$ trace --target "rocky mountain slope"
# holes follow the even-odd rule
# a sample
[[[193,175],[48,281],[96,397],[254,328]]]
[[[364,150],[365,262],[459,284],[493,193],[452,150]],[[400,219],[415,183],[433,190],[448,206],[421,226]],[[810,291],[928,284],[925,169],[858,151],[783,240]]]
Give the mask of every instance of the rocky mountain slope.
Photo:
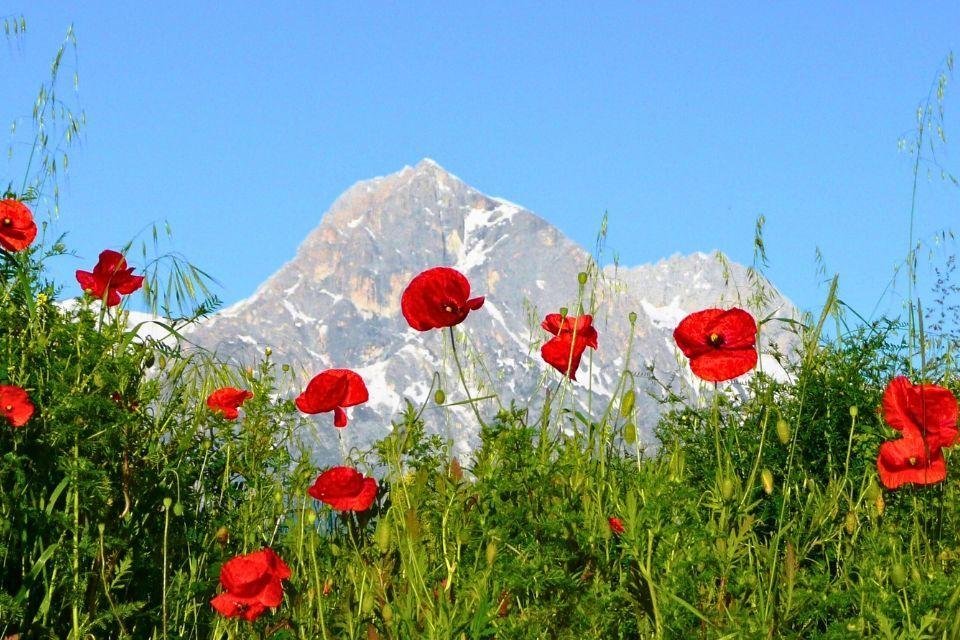
[[[351,423],[342,433],[345,447],[362,447],[386,433],[406,397],[418,404],[426,397],[434,372],[439,372],[449,402],[463,399],[447,335],[438,331],[421,333],[409,328],[398,310],[401,293],[414,275],[431,266],[449,265],[467,275],[474,295],[486,295],[486,303],[458,327],[462,342],[458,347],[475,395],[497,394],[504,406],[513,398],[525,403],[556,383],[560,376],[541,361],[538,346],[548,335],[538,326],[544,315],[564,307],[576,310],[579,273],[592,264],[590,255],[543,219],[515,204],[482,194],[428,159],[393,174],[358,183],[339,197],[289,261],[249,298],[219,312],[193,331],[192,339],[226,357],[248,364],[269,345],[277,362],[290,363],[302,383],[324,368],[352,368],[362,375],[370,391],[369,403],[350,409]],[[568,401],[602,410],[623,369],[630,330],[629,312],[637,313],[630,369],[640,372],[637,427],[641,438],[649,443],[663,390],[646,372],[649,367],[663,383],[676,390],[696,384],[685,365],[679,365],[671,331],[687,312],[713,306],[744,305],[756,287],[744,266],[726,263],[722,256],[697,254],[664,259],[656,264],[629,268],[608,266],[588,281],[583,304],[594,311],[600,349],[586,355]],[[430,429],[449,436],[463,455],[476,443],[477,421],[463,406],[453,410],[431,408],[425,415]],[[315,433],[306,435],[321,462],[338,461],[341,449],[329,415],[317,416]],[[792,305],[766,282],[770,297],[754,313],[794,316]],[[792,338],[771,322],[763,338],[785,349]],[[480,410],[489,415],[497,409],[496,399],[482,400]],[[768,370],[778,370],[773,359],[766,355],[761,362]]]

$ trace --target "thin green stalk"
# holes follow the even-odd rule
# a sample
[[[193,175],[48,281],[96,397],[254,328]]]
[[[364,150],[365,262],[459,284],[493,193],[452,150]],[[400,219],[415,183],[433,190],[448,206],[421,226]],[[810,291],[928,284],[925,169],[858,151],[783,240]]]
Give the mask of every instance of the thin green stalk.
[[[448,329],[454,359],[457,369],[459,377],[470,405],[481,427],[486,428],[486,425],[481,416],[471,395],[459,357],[453,328],[451,325]]]

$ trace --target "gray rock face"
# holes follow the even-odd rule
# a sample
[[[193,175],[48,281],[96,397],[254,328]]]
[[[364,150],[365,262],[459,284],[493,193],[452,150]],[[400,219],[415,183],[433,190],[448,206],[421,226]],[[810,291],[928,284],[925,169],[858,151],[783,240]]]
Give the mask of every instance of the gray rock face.
[[[398,308],[402,291],[416,274],[435,265],[453,266],[469,278],[473,296],[486,295],[485,305],[457,327],[458,352],[474,397],[498,394],[477,404],[486,417],[514,399],[538,414],[545,388],[556,388],[560,375],[540,360],[539,345],[550,336],[538,326],[544,315],[566,307],[574,314],[578,301],[578,272],[592,272],[581,301],[599,333],[599,350],[585,353],[575,384],[564,390],[559,401],[601,413],[615,389],[625,364],[630,333],[629,312],[637,312],[629,368],[637,374],[637,425],[640,438],[649,443],[664,391],[647,370],[674,391],[697,390],[698,384],[674,346],[672,331],[681,318],[691,311],[718,306],[744,306],[761,318],[770,314],[795,318],[796,310],[767,282],[752,283],[747,269],[715,255],[674,256],[651,266],[594,268],[590,255],[543,219],[517,205],[479,193],[429,159],[394,174],[358,183],[339,197],[288,262],[250,297],[214,315],[193,331],[190,338],[224,356],[249,364],[271,346],[276,362],[289,363],[300,375],[300,387],[283,390],[295,396],[315,373],[330,368],[351,368],[362,375],[370,392],[370,402],[348,410],[351,424],[340,433],[345,448],[363,447],[386,434],[406,398],[419,405],[426,397],[436,371],[450,403],[465,399],[446,331],[417,332],[407,325]],[[425,415],[429,428],[450,438],[462,456],[477,443],[477,419],[462,405],[452,409],[433,408],[431,401]],[[329,415],[319,415],[313,434],[306,434],[321,464],[339,461],[341,446]],[[792,337],[772,322],[762,341],[788,350]],[[746,303],[758,284],[767,290],[767,300]],[[761,365],[782,374],[772,358],[764,355]]]

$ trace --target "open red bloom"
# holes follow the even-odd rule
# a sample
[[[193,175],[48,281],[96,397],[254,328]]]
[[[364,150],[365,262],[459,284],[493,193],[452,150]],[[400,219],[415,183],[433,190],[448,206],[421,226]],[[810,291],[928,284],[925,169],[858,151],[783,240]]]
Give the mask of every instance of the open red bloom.
[[[106,298],[106,303],[108,307],[116,306],[121,302],[121,294],[129,294],[139,289],[143,283],[145,277],[132,275],[133,268],[128,268],[126,260],[121,253],[109,249],[101,252],[98,263],[91,272],[76,270],[76,278],[83,290],[94,297],[100,299]]]
[[[547,315],[540,326],[555,336],[544,344],[541,349],[541,355],[546,362],[571,379],[576,381],[576,371],[578,367],[583,353],[586,347],[597,348],[598,344],[598,335],[596,329],[592,327],[592,316],[588,314],[577,316],[563,316],[555,313]]]
[[[712,308],[690,314],[683,319],[674,331],[674,339],[683,353],[690,361],[691,371],[705,381],[717,382],[733,379],[753,369],[757,363],[756,338],[757,326],[755,320],[747,311],[737,308],[726,310]]]
[[[304,392],[296,398],[295,403],[299,410],[308,414],[313,414],[334,411],[334,427],[342,428],[347,425],[347,416],[344,408],[360,404],[368,400],[368,391],[361,377],[355,372],[345,369],[332,369],[320,373],[309,382]]]
[[[884,393],[882,403],[884,419],[893,428],[904,433],[905,437],[915,436],[924,440],[931,449],[953,445],[957,439],[958,402],[950,390],[933,384],[914,385],[905,376],[898,376],[889,383]]]
[[[219,413],[225,418],[229,420],[236,420],[239,414],[237,409],[247,400],[253,397],[253,393],[247,390],[243,390],[231,387],[224,387],[216,390],[207,397],[206,404],[214,413]]]
[[[470,298],[470,284],[466,277],[454,269],[447,267],[436,267],[427,270],[414,277],[401,296],[401,311],[410,326],[419,331],[453,326],[464,321],[470,311],[479,309],[484,304],[484,297]]]
[[[37,235],[37,228],[32,213],[25,204],[17,200],[8,198],[0,201],[0,245],[4,249],[11,252],[21,251],[30,245]]]
[[[365,476],[353,468],[342,466],[336,466],[325,471],[318,476],[314,483],[308,490],[308,494],[339,511],[364,511],[370,508],[377,495],[377,482],[374,478]]]
[[[608,520],[609,527],[612,533],[618,536],[625,532],[625,528],[621,519],[617,517],[609,517]]]
[[[906,483],[910,483],[922,485],[933,484],[943,481],[946,476],[946,464],[940,447],[931,447],[914,433],[895,440],[884,442],[880,447],[877,463],[878,473],[882,484],[888,489],[895,489]]]
[[[9,422],[12,427],[16,428],[24,426],[33,415],[35,408],[26,391],[19,386],[9,385],[0,385],[0,415],[4,416]]]
[[[225,591],[212,599],[211,604],[217,612],[226,617],[238,617],[248,621],[253,621],[265,612],[267,608],[275,608],[281,604],[283,593],[281,581],[290,577],[291,571],[281,558],[270,548],[265,548],[246,555],[237,556],[227,561],[221,568],[220,581]]]

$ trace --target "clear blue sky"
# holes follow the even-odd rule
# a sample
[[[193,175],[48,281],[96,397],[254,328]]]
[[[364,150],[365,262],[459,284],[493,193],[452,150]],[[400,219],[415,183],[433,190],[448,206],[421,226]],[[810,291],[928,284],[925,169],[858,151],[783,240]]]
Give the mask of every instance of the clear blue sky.
[[[842,297],[864,314],[870,313],[907,250],[913,158],[898,149],[898,138],[913,136],[916,112],[949,51],[960,53],[960,2],[770,3],[513,3],[264,3],[128,2],[7,2],[4,16],[24,12],[29,32],[0,52],[4,92],[0,115],[4,123],[26,114],[67,24],[73,23],[78,39],[79,102],[89,119],[81,147],[73,150],[57,228],[83,259],[60,258],[53,273],[75,295],[74,269],[90,267],[103,247],[119,247],[153,221],[169,221],[174,231],[173,247],[223,282],[219,294],[227,304],[246,296],[288,259],[338,194],[359,180],[395,171],[428,156],[485,193],[506,198],[537,212],[580,243],[591,247],[604,210],[611,216],[608,246],[628,266],[674,254],[721,249],[737,261],[750,263],[755,218],[764,214],[771,279],[803,308],[816,308],[826,291],[813,256],[819,246],[829,272],[840,272]],[[924,174],[920,184],[916,236],[923,241],[956,223],[960,191]],[[960,136],[960,78],[955,78],[945,101],[947,136]],[[21,149],[0,175],[3,182],[20,180]],[[959,149],[948,144],[938,157],[960,174]]]

